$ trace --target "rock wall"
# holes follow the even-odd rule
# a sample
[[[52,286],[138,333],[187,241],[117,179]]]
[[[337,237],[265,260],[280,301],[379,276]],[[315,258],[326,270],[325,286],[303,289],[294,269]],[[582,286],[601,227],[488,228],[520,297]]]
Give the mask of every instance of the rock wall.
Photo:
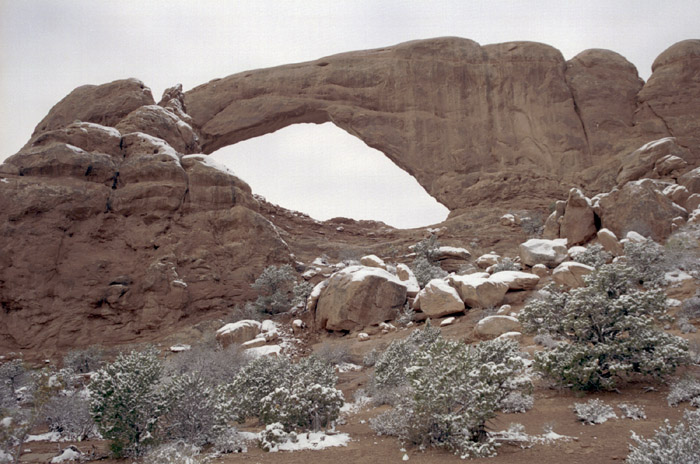
[[[700,146],[700,40],[688,40],[672,46],[656,60],[651,78],[644,85],[633,66],[617,53],[590,49],[567,62],[558,50],[543,44],[520,42],[482,46],[468,39],[442,38],[407,43],[381,49],[347,53],[310,62],[242,73],[212,81],[183,94],[179,85],[167,90],[158,105],[142,82],[132,79],[79,87],[57,104],[36,128],[27,145],[0,166],[0,349],[54,349],[152,338],[156,334],[229,310],[236,303],[252,297],[249,284],[266,264],[291,262],[290,249],[245,183],[201,154],[299,122],[332,122],[382,152],[417,179],[429,193],[452,210],[453,216],[488,199],[490,205],[547,204],[577,184],[592,194],[614,186],[624,163],[624,175],[649,168],[623,158],[647,141],[674,136],[686,171],[698,165]],[[307,237],[306,246],[328,239]]]

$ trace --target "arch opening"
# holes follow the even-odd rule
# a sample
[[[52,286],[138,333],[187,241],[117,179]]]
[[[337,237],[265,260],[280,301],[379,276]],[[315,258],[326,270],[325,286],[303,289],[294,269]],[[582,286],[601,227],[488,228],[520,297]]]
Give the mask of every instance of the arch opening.
[[[397,228],[423,227],[441,222],[447,218],[449,210],[428,194],[412,176],[398,167],[382,153],[331,123],[317,124],[304,123],[286,127],[278,131],[221,148],[210,155],[217,161],[229,167],[238,176],[250,185],[254,193],[264,196],[269,201],[285,208],[305,213],[317,220],[345,217],[357,220],[378,220]]]

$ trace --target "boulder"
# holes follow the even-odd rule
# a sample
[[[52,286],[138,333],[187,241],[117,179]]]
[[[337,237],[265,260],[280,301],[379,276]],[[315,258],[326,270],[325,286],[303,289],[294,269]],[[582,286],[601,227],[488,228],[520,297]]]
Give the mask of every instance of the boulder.
[[[485,269],[493,265],[497,264],[501,257],[497,254],[492,252],[493,253],[488,253],[480,256],[476,261],[477,266],[482,269]]]
[[[368,255],[364,256],[360,259],[360,263],[364,266],[377,268],[386,270],[386,263],[380,258],[375,255]]]
[[[617,176],[617,185],[622,187],[625,183],[643,178],[657,178],[666,176],[675,170],[681,169],[687,165],[685,158],[692,159],[688,149],[681,147],[677,142],[676,138],[672,137],[667,137],[656,140],[647,143],[625,157],[622,161],[622,166]]]
[[[614,257],[620,256],[624,254],[624,250],[621,244],[614,233],[608,229],[604,228],[597,231],[597,236],[598,240],[605,250],[611,254]]]
[[[678,183],[683,186],[692,194],[700,194],[700,167],[698,167],[684,174],[678,178]]]
[[[667,196],[670,200],[689,211],[692,211],[687,206],[687,201],[691,195],[687,188],[683,186],[676,184],[671,184],[663,189],[663,194]]]
[[[564,214],[560,223],[560,237],[567,239],[567,245],[571,246],[584,243],[594,236],[596,232],[594,213],[589,199],[584,196],[580,189],[574,188],[570,190]]]
[[[500,271],[490,276],[489,280],[493,282],[501,282],[507,284],[509,290],[527,290],[535,288],[541,278],[537,275],[520,271]]]
[[[480,276],[468,275],[462,276],[452,275],[448,277],[448,281],[457,291],[462,301],[468,306],[472,308],[489,308],[494,307],[501,303],[505,295],[509,288],[507,283],[495,281]]]
[[[661,177],[677,177],[681,171],[683,171],[689,164],[683,159],[674,155],[666,155],[658,160],[655,164],[654,169]]]
[[[581,254],[586,252],[587,248],[582,246],[573,246],[567,250],[567,256],[569,260],[573,260],[578,256]]]
[[[440,322],[440,327],[448,326],[454,324],[454,323],[456,319],[455,317],[447,317]]]
[[[549,275],[549,268],[543,264],[537,264],[532,267],[531,272],[541,278],[543,278]]]
[[[493,338],[509,332],[522,332],[522,328],[517,318],[511,316],[497,315],[485,317],[478,322],[473,330],[476,337],[483,338]]]
[[[405,284],[407,288],[407,295],[410,297],[415,297],[420,290],[419,284],[413,272],[408,265],[401,263],[396,265],[397,276],[401,282]]]
[[[216,340],[225,348],[232,344],[243,344],[249,341],[256,339],[261,332],[262,326],[260,322],[253,320],[244,320],[227,324],[216,331]]]
[[[471,259],[471,253],[464,248],[449,246],[440,246],[438,249],[438,254],[437,259],[440,260],[446,259],[467,260]]]
[[[625,236],[628,231],[635,231],[660,243],[671,234],[671,221],[677,217],[687,218],[687,212],[682,208],[674,203],[658,189],[655,183],[647,178],[639,181],[628,182],[622,188],[614,190],[598,200],[598,214],[601,219],[602,227],[610,230],[618,236]]]
[[[420,310],[429,317],[440,317],[459,312],[464,311],[465,306],[456,289],[451,286],[445,281],[441,279],[432,279],[417,296],[420,302]]]
[[[573,288],[584,286],[585,284],[583,277],[589,274],[596,269],[592,267],[581,263],[570,261],[566,261],[557,266],[552,272],[552,277],[555,282],[561,285]]]
[[[397,277],[382,269],[363,266],[350,266],[330,276],[327,286],[320,289],[320,294],[316,305],[315,320],[317,327],[326,330],[353,330],[393,319],[397,313],[404,305],[407,295],[407,288]]]
[[[566,259],[567,253],[567,239],[555,239],[551,240],[543,239],[531,239],[519,245],[520,257],[523,264],[530,266],[537,264],[543,264],[551,268],[555,267]]]
[[[700,206],[700,194],[693,194],[688,197],[685,207],[688,212],[697,210]]]
[[[565,213],[566,205],[566,201],[560,200],[556,201],[554,211],[550,214],[545,222],[543,233],[543,238],[548,239],[555,239],[560,238],[561,221]]]

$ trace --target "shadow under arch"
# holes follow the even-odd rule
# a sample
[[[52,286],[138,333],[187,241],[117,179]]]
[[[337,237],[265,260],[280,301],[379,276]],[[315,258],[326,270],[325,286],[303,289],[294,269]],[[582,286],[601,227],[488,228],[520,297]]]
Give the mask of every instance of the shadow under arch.
[[[296,123],[270,133],[246,139],[219,149],[209,155],[219,162],[226,165],[250,185],[254,192],[283,207],[305,213],[318,220],[325,220],[335,217],[346,217],[358,220],[378,220],[398,228],[421,227],[443,222],[450,211],[427,193],[414,177],[391,161],[384,153],[367,145],[363,141],[330,122],[320,124],[312,123]]]

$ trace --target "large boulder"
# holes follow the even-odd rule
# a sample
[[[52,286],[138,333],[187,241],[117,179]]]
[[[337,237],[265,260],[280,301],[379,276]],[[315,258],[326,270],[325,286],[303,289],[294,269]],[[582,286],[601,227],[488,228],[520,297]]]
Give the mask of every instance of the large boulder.
[[[552,211],[545,222],[543,233],[543,238],[548,239],[556,239],[560,237],[561,221],[565,213],[567,201],[559,200],[555,204],[554,211]]]
[[[584,196],[580,189],[574,188],[570,190],[566,205],[564,214],[560,224],[560,237],[567,239],[567,245],[571,246],[584,243],[596,234],[596,229],[594,215],[590,200]]]
[[[320,295],[316,304],[315,320],[318,328],[329,330],[340,330],[349,331],[376,324],[393,319],[405,303],[407,295],[407,288],[397,277],[384,270],[372,267],[360,266],[350,266],[330,276],[327,286],[320,290]]]
[[[615,234],[608,229],[602,228],[597,232],[597,236],[598,240],[605,250],[615,257],[620,256],[624,254],[624,250],[622,245]]]
[[[243,344],[252,340],[258,337],[262,330],[262,326],[261,322],[253,320],[243,320],[225,325],[216,331],[216,339],[225,348],[232,344]]]
[[[522,332],[522,328],[517,318],[510,316],[500,315],[486,316],[477,323],[474,329],[474,334],[480,338],[494,338],[509,332]]]
[[[411,297],[415,297],[420,290],[419,284],[415,275],[409,266],[402,263],[396,264],[396,272],[397,276],[402,283],[407,286],[407,295]]]
[[[464,304],[457,291],[444,280],[440,279],[432,279],[417,296],[421,311],[429,317],[439,317],[463,311],[465,308]]]
[[[482,276],[466,275],[462,276],[452,275],[448,277],[449,283],[455,288],[463,302],[468,306],[474,308],[487,308],[494,307],[500,304],[509,288],[507,283],[491,280]]]
[[[501,271],[491,275],[489,279],[490,281],[504,283],[507,285],[509,290],[528,290],[536,287],[540,279],[539,275],[520,271]]]
[[[594,271],[596,269],[591,266],[572,261],[566,261],[557,266],[552,272],[552,278],[558,284],[572,288],[580,287],[585,285],[584,277]]]
[[[655,178],[664,177],[687,166],[685,158],[692,159],[689,150],[678,145],[677,140],[673,137],[665,137],[647,143],[623,158],[622,165],[617,176],[617,185],[621,186],[630,181],[637,180],[643,178]]]
[[[618,236],[624,236],[630,231],[635,231],[660,243],[672,233],[672,221],[677,217],[687,218],[688,214],[683,208],[673,202],[658,189],[653,180],[643,179],[639,181],[629,182],[622,187],[600,197],[597,203],[597,212],[601,219],[602,227],[609,229]]]
[[[700,194],[700,166],[690,171],[679,177],[678,183],[686,188],[690,194]]]
[[[519,245],[520,258],[525,265],[532,266],[536,264],[543,264],[551,268],[555,267],[566,259],[567,253],[567,239],[555,239],[551,240],[543,239],[530,239]]]

